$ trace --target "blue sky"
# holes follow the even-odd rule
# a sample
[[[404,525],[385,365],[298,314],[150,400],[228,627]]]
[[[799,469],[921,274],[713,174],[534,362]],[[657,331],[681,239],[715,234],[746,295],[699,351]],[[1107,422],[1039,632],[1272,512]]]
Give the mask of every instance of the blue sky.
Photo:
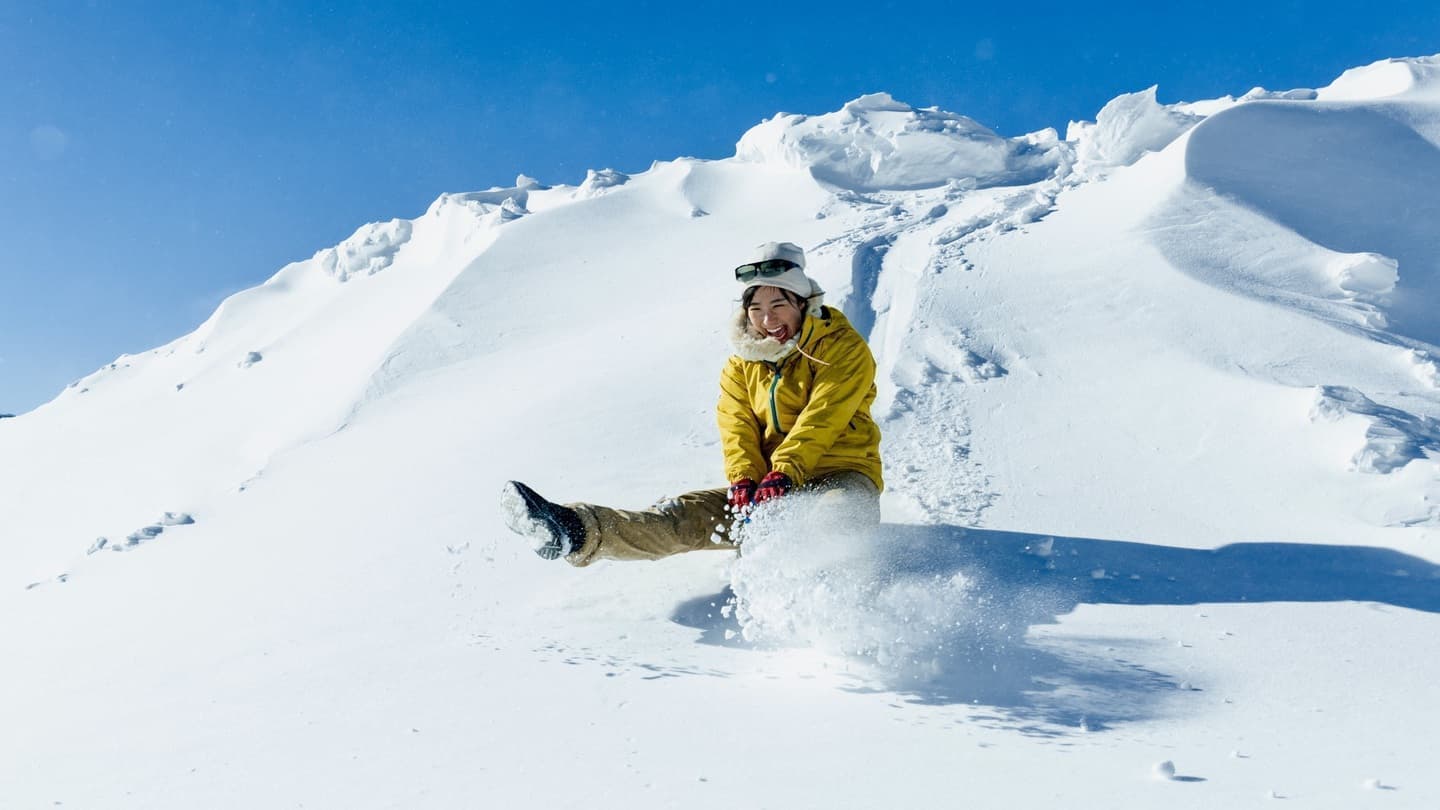
[[[194,329],[228,293],[258,284],[283,265],[338,242],[366,221],[418,216],[439,193],[509,184],[521,171],[549,183],[577,183],[589,167],[641,171],[655,159],[728,157],[745,129],[778,111],[821,113],[866,92],[885,91],[908,103],[964,113],[1008,136],[1089,118],[1112,96],[1157,84],[1162,102],[1240,94],[1258,84],[1274,90],[1323,85],[1344,69],[1386,57],[1440,53],[1440,4],[1213,3],[1172,12],[1159,3],[980,4],[911,2],[797,4],[639,3],[251,3],[22,2],[0,6],[0,413],[28,411],[119,354],[144,351]]]

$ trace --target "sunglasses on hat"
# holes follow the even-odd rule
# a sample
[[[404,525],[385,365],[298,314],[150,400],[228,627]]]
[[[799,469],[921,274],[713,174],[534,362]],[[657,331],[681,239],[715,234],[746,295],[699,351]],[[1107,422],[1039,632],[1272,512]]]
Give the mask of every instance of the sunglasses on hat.
[[[795,263],[780,259],[774,259],[741,265],[735,269],[736,279],[741,282],[748,282],[757,277],[768,278],[778,276],[793,268],[798,267]]]

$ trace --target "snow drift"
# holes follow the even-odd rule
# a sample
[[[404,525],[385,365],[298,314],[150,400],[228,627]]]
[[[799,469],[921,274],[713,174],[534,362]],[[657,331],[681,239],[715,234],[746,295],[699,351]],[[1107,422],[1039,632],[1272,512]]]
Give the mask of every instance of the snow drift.
[[[750,130],[738,141],[736,157],[745,161],[782,163],[808,171],[818,180],[843,189],[865,190],[929,188],[954,180],[965,180],[977,186],[1018,185],[1037,181],[1054,173],[1068,154],[1051,129],[1020,138],[1005,139],[970,118],[934,109],[917,110],[881,92],[857,98],[838,112],[812,117],[782,114]]]

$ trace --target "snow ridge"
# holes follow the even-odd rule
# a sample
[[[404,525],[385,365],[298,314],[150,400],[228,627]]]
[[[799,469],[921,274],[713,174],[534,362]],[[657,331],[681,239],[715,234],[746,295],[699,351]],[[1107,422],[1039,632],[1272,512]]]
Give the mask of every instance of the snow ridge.
[[[781,114],[751,129],[737,142],[736,157],[744,161],[789,165],[809,172],[818,180],[838,188],[862,191],[932,188],[958,178],[967,178],[977,186],[1026,184],[1051,175],[1064,163],[1067,149],[1051,129],[1012,139],[1004,139],[971,118],[930,108],[917,110],[881,92],[850,101],[839,112],[816,116]]]
[[[1365,433],[1365,443],[1354,455],[1351,462],[1352,469],[1366,473],[1386,474],[1394,472],[1414,460],[1430,457],[1440,460],[1440,420],[1416,415],[1396,408],[1379,405],[1359,391],[1345,386],[1322,386],[1316,389],[1315,401],[1310,414],[1312,420],[1338,421],[1352,414],[1362,417],[1369,423]]]
[[[393,219],[387,222],[367,225],[357,230],[355,234],[335,247],[320,251],[313,259],[325,273],[343,283],[358,275],[373,275],[390,266],[399,250],[410,240],[413,230],[413,224],[407,220]]]
[[[1371,64],[1346,70],[1334,82],[1318,91],[1317,98],[1323,101],[1366,101],[1406,96],[1414,98],[1440,99],[1440,55],[1428,57],[1384,59]]]
[[[1098,114],[1095,123],[1072,122],[1067,131],[1066,140],[1074,143],[1080,171],[1095,171],[1131,165],[1146,153],[1159,151],[1202,120],[1202,116],[1159,104],[1156,99],[1157,87],[1153,86],[1143,91],[1119,96],[1105,105]]]

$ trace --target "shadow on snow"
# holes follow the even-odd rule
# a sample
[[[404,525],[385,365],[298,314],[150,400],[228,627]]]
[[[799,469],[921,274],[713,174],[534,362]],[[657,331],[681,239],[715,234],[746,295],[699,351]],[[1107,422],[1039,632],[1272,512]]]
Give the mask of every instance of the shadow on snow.
[[[934,639],[943,661],[938,670],[923,677],[883,668],[853,688],[861,692],[895,691],[920,704],[975,706],[974,720],[1037,735],[1056,736],[1078,728],[1094,730],[1156,716],[1162,702],[1196,687],[1126,659],[1141,655],[1145,643],[1130,638],[1078,637],[1026,638],[1029,627],[1052,623],[1081,604],[1169,605],[1277,602],[1371,602],[1440,614],[1440,565],[1384,548],[1269,542],[1236,543],[1209,551],[1134,542],[1018,533],[947,526],[884,525],[874,551],[882,578],[914,589],[961,574],[972,582],[973,622],[944,630],[947,637]],[[679,604],[672,619],[700,631],[700,643],[748,648],[735,613],[714,607],[735,599],[728,587],[720,593]]]

